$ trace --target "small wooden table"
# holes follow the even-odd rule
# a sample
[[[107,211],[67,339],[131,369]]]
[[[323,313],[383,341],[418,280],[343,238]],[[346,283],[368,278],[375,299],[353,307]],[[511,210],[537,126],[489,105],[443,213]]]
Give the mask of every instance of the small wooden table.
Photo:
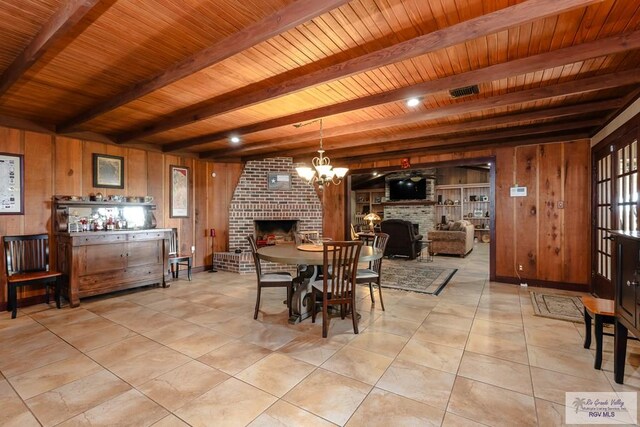
[[[586,296],[582,296],[582,302],[584,307],[585,335],[584,348],[590,348],[591,342],[591,319],[595,319],[596,356],[594,366],[595,369],[601,369],[603,340],[603,335],[614,335],[603,333],[603,324],[615,324],[615,307],[614,300],[610,300]]]
[[[307,303],[311,293],[310,285],[317,277],[319,268],[324,264],[323,251],[304,251],[300,250],[294,245],[279,245],[263,247],[258,249],[258,254],[261,259],[283,264],[302,265],[306,265],[312,267],[311,271],[305,275],[302,271],[295,282],[301,283],[294,291],[291,302],[293,314],[288,321],[293,324],[310,317],[311,304]],[[360,252],[359,262],[367,262],[382,258],[383,254],[380,249],[363,245]]]

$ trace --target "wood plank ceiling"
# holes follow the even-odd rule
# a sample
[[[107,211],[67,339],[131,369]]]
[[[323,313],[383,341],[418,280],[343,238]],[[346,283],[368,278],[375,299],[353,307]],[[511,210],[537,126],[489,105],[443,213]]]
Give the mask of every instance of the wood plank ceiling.
[[[224,161],[234,161],[284,155],[303,159],[318,150],[319,125],[296,127],[291,125],[323,118],[324,144],[330,157],[345,162],[424,150],[447,151],[501,144],[553,141],[589,137],[640,93],[640,2],[633,0],[259,0],[14,0],[0,3],[0,124]],[[480,93],[453,99],[449,90],[476,84]],[[406,99],[418,96],[418,106],[407,107]],[[235,144],[229,140],[234,135],[241,140]]]

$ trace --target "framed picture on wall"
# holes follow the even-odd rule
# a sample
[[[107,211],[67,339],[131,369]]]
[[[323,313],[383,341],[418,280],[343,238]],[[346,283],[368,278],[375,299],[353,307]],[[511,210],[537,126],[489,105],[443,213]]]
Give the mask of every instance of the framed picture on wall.
[[[23,155],[6,153],[0,153],[0,214],[14,215],[17,214],[24,214],[24,170]]]
[[[170,218],[188,218],[189,214],[189,170],[187,167],[171,165],[170,168]]]
[[[124,158],[119,156],[115,156],[93,153],[93,187],[106,188],[113,188],[124,189]]]
[[[269,172],[268,177],[267,185],[268,190],[291,190],[291,176],[289,173],[275,172]]]

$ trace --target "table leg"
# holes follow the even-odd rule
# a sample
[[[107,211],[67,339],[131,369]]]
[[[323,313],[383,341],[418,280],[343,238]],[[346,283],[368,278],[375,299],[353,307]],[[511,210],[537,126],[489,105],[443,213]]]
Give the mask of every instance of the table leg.
[[[585,306],[584,311],[585,335],[584,346],[585,349],[589,349],[591,344],[591,318]]]
[[[291,303],[293,315],[289,318],[288,323],[295,324],[311,316],[311,307],[310,298],[311,288],[310,283],[317,279],[319,267],[317,266],[306,266],[305,270],[300,270],[298,276],[294,279],[294,283],[297,285],[293,293]]]
[[[599,370],[601,369],[602,359],[603,335],[603,320],[601,315],[596,314],[595,317],[595,328],[594,328],[596,344],[596,354],[595,359],[594,368]]]
[[[623,324],[616,320],[615,324],[614,343],[614,374],[615,382],[619,384],[623,384],[624,376],[626,353],[628,330]]]

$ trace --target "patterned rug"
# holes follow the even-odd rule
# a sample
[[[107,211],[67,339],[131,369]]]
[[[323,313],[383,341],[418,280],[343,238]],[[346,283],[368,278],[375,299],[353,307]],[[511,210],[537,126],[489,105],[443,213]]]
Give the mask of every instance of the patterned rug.
[[[583,306],[580,297],[555,294],[549,293],[547,294],[537,291],[530,292],[535,315],[539,316],[580,323],[584,323],[583,310]]]
[[[458,269],[437,267],[426,263],[414,261],[384,259],[382,265],[382,270],[381,287],[390,288],[436,295],[440,293]]]

